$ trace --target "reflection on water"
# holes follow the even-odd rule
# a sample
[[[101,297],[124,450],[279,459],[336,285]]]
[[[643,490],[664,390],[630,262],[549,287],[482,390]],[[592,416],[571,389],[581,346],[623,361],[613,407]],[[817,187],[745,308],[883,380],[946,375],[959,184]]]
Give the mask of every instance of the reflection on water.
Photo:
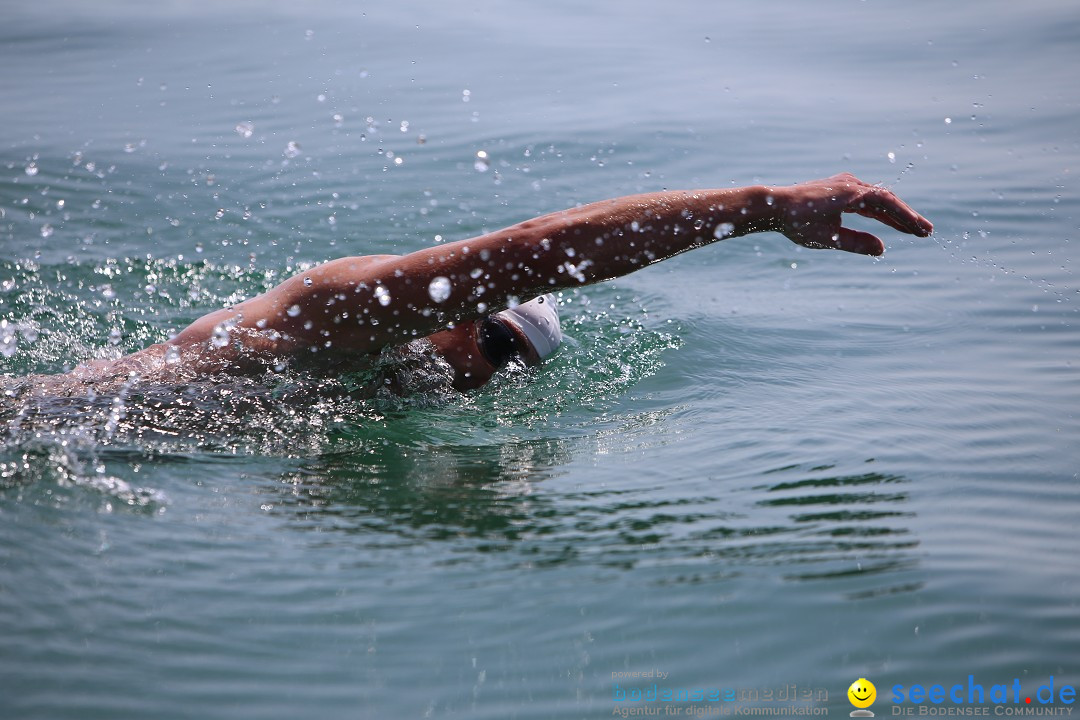
[[[764,489],[782,496],[759,501],[762,507],[783,508],[792,512],[790,519],[804,541],[797,547],[785,548],[780,554],[791,553],[790,562],[797,565],[812,564],[817,566],[786,575],[791,580],[817,580],[854,575],[884,574],[914,566],[918,560],[912,551],[919,545],[903,522],[913,514],[904,508],[908,500],[907,494],[895,486],[907,483],[903,477],[874,473],[866,473],[844,477],[817,477],[774,484]],[[917,589],[920,585],[904,584],[887,588],[860,591],[855,597],[865,598],[877,594]]]
[[[359,546],[385,547],[387,543],[428,545],[443,562],[542,567],[570,563],[615,569],[660,568],[652,582],[667,585],[694,584],[738,576],[762,567],[780,568],[785,581],[804,583],[859,578],[857,585],[845,584],[844,596],[854,599],[917,590],[922,583],[895,574],[917,568],[919,542],[910,529],[906,479],[881,472],[831,477],[825,468],[786,467],[766,473],[787,478],[769,485],[733,488],[717,481],[708,495],[691,495],[672,490],[611,488],[564,489],[558,482],[576,458],[593,456],[603,439],[594,436],[513,441],[483,446],[373,444],[362,452],[329,453],[261,486],[263,501],[297,529],[324,532],[330,529],[355,536]],[[745,506],[732,502],[732,491],[752,498]]]

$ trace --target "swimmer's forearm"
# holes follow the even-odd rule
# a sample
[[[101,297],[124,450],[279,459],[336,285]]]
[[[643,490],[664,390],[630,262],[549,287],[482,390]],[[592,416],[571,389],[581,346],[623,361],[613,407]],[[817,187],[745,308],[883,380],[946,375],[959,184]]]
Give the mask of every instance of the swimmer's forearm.
[[[542,236],[539,242],[543,252],[533,263],[535,273],[550,287],[565,288],[617,278],[686,251],[723,239],[780,228],[780,214],[775,197],[777,190],[762,185],[741,188],[659,192],[618,198],[555,213],[501,231],[511,236],[519,232]]]

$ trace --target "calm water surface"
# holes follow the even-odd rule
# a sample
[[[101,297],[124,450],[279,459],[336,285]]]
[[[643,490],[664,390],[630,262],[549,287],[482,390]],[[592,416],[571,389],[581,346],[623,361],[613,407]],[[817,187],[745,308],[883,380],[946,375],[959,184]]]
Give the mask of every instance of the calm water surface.
[[[308,265],[346,254],[406,252],[582,202],[651,189],[794,182],[846,170],[891,187],[937,224],[928,241],[889,235],[883,260],[802,250],[773,234],[721,243],[615,282],[561,295],[568,343],[542,370],[505,376],[480,393],[363,402],[307,377],[138,391],[78,403],[7,404],[0,468],[0,716],[25,718],[336,717],[594,718],[613,714],[613,673],[661,668],[674,686],[825,688],[830,716],[847,716],[846,686],[862,675],[878,684],[880,716],[893,684],[1010,683],[1080,683],[1077,546],[1080,283],[1077,279],[1080,15],[1067,3],[876,2],[439,4],[172,3],[157,8],[112,1],[8,7],[0,38],[0,372],[12,378],[145,347],[207,312],[258,293]]]

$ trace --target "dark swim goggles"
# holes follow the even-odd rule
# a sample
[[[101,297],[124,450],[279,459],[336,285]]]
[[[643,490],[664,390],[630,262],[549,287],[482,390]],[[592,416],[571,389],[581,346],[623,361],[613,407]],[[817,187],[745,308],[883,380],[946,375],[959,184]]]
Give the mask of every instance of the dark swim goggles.
[[[502,368],[514,358],[520,358],[526,355],[521,338],[508,326],[506,322],[496,316],[492,315],[484,319],[479,329],[478,336],[478,345],[481,352],[487,361],[497,368]]]

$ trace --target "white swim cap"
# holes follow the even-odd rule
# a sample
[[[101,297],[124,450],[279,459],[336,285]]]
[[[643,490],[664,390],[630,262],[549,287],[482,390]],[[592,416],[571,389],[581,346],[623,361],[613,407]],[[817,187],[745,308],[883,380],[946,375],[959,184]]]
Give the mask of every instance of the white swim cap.
[[[546,294],[495,314],[520,329],[535,349],[540,359],[548,357],[558,348],[562,341],[562,334],[556,300],[553,294]]]

